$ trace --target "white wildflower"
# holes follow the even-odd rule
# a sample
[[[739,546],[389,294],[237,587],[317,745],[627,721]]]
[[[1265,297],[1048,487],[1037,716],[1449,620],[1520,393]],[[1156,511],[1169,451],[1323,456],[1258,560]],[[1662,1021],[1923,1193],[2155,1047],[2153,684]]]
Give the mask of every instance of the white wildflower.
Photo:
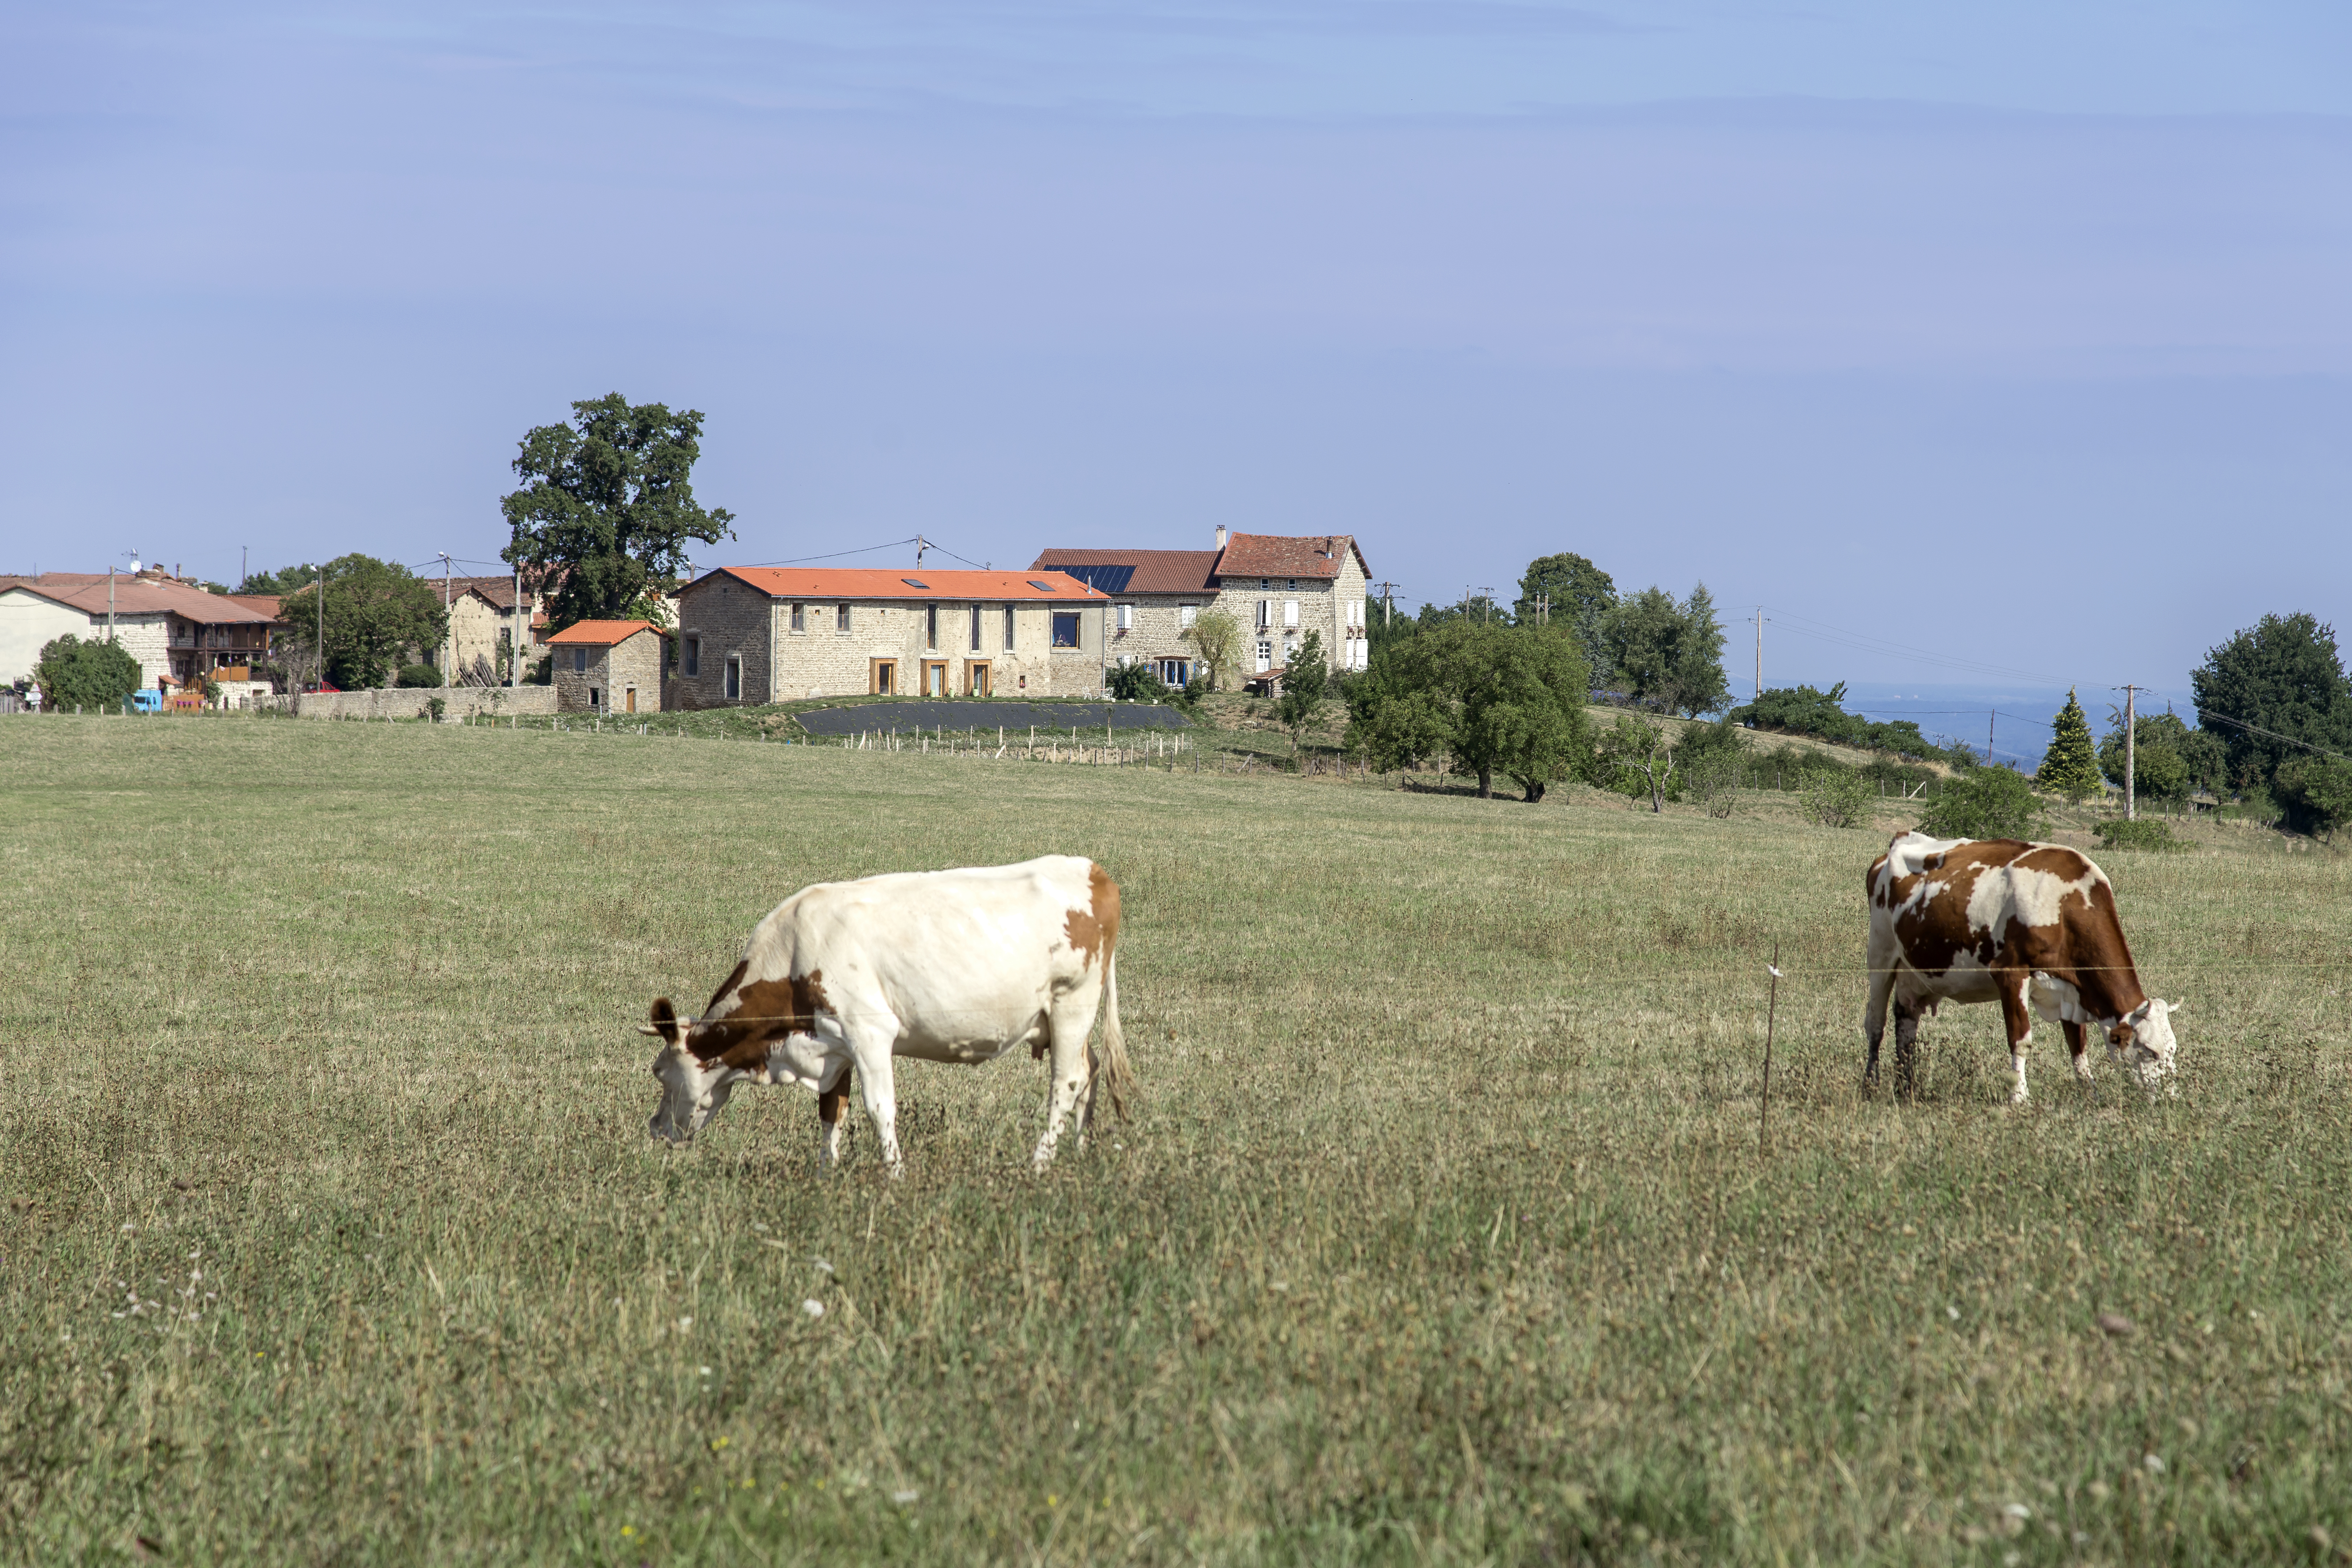
[[[813,1299],[807,1299],[802,1304],[803,1310],[812,1319],[819,1319],[824,1315],[825,1309],[822,1301]]]

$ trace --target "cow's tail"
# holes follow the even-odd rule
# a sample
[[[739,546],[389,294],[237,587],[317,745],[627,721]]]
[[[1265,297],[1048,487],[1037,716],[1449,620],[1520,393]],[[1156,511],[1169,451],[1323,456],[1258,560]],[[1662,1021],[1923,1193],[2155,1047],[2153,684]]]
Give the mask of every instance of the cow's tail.
[[[1129,1119],[1128,1100],[1135,1087],[1119,1015],[1116,946],[1114,942],[1106,963],[1106,1001],[1102,1034],[1102,1056],[1098,1069],[1112,1107],[1121,1121]]]

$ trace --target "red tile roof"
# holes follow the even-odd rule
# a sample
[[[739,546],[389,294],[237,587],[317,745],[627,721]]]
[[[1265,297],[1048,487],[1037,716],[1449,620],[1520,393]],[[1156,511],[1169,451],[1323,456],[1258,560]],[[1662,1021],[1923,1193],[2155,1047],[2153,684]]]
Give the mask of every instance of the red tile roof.
[[[1042,551],[1032,568],[1040,571],[1064,567],[1131,567],[1132,574],[1118,591],[1123,594],[1213,594],[1219,551],[1198,551],[1056,548]]]
[[[1074,578],[1055,571],[1014,572],[919,569],[721,568],[714,569],[680,592],[690,591],[723,574],[772,597],[817,601],[898,600],[1104,602],[1107,597]]]
[[[614,646],[641,632],[652,632],[659,636],[662,629],[643,619],[627,620],[587,620],[575,623],[546,639],[551,646]]]
[[[1352,536],[1341,534],[1297,537],[1234,533],[1215,567],[1219,577],[1329,579],[1337,577],[1342,558],[1352,552],[1359,566],[1369,578],[1370,571]]]

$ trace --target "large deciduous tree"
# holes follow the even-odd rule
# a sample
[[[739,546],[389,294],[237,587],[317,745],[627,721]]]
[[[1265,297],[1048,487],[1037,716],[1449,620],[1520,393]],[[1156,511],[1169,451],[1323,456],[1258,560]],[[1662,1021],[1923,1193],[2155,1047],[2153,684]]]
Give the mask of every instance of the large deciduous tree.
[[[44,645],[31,677],[41,691],[43,706],[51,712],[84,708],[93,712],[118,709],[142,681],[139,661],[114,642],[94,637],[86,641],[68,633]]]
[[[409,648],[429,653],[441,646],[448,624],[438,584],[415,575],[403,565],[352,552],[324,565],[324,647],[320,647],[320,582],[317,577],[281,597],[279,616],[288,626],[288,641],[329,683],[345,690],[384,686],[388,674],[405,663]]]
[[[2072,688],[2067,701],[2053,721],[2053,739],[2034,776],[2036,784],[2077,804],[2100,790],[2100,762],[2090,733],[2087,718]]]
[[[661,403],[634,405],[615,392],[602,398],[574,403],[572,423],[536,426],[523,438],[512,466],[525,485],[501,500],[512,538],[502,557],[513,564],[539,569],[552,584],[550,620],[561,627],[585,619],[612,619],[640,612],[688,567],[688,543],[731,538],[731,512],[700,506],[690,483],[703,417],[698,410],[674,413]]]
[[[2352,752],[2352,688],[2343,670],[2333,629],[2306,612],[2281,616],[2270,614],[2209,652],[2207,661],[2190,676],[2200,727],[2221,736],[2231,783],[2237,787],[2268,789],[2283,763],[2315,749]]]
[[[1197,648],[1210,689],[1223,689],[1227,677],[1238,669],[1237,650],[1242,632],[1238,622],[1231,613],[1212,609],[1200,610],[1192,625],[1181,635]]]
[[[1519,784],[1528,802],[1539,801],[1549,783],[1570,774],[1591,751],[1591,734],[1584,710],[1589,692],[1586,667],[1572,637],[1559,628],[1520,627],[1457,619],[1440,623],[1394,645],[1350,690],[1350,746],[1384,767],[1411,765],[1441,752],[1451,757],[1452,772],[1476,779],[1481,798],[1491,798],[1498,772]]]
[[[1519,582],[1519,595],[1514,605],[1514,616],[1522,626],[1543,622],[1570,632],[1587,662],[1589,678],[1597,685],[1606,683],[1609,674],[1602,623],[1620,600],[1612,577],[1579,553],[1560,552],[1531,560]]]
[[[1722,663],[1724,634],[1715,614],[1710,593],[1702,582],[1695,586],[1688,599],[1678,604],[1670,594],[1654,586],[1625,598],[1602,617],[1601,636],[1610,668],[1609,682],[1635,704],[1670,713],[1695,716],[1717,710],[1728,700],[1729,690]]]

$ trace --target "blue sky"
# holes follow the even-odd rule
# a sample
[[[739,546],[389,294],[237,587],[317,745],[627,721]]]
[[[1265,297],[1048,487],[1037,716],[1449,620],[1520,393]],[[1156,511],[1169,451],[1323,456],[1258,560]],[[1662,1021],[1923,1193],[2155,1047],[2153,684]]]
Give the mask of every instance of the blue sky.
[[[1508,586],[1531,555],[1576,549],[1632,586],[1707,583],[1731,619],[1768,605],[1766,679],[2027,700],[2134,679],[2179,700],[2204,649],[2270,609],[2341,621],[2352,546],[2352,10],[2312,4],[1545,4],[1358,0],[451,6],[19,4],[0,18],[0,565],[96,568],[134,548],[209,575],[356,549],[402,560],[496,557],[514,441],[579,398],[614,390],[707,412],[701,494],[741,517],[713,559],[787,560],[924,533],[977,562],[1023,560],[1043,544],[1206,545],[1213,529],[1352,532],[1408,601]],[[1749,634],[1733,627],[1735,685],[1746,688]]]

